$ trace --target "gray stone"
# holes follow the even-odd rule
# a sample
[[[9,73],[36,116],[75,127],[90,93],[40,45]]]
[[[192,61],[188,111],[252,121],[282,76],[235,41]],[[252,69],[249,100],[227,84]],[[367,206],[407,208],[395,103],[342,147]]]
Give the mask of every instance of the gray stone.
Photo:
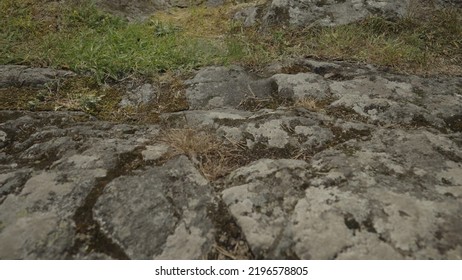
[[[82,118],[84,114],[55,112],[33,113],[22,112],[15,114],[0,112],[0,118],[5,121],[1,125],[11,142],[1,150],[14,157],[9,162],[9,167],[0,169],[0,243],[2,247],[0,259],[51,259],[80,258],[72,252],[77,248],[81,255],[88,244],[80,241],[94,238],[81,231],[81,227],[91,227],[89,220],[81,220],[75,217],[81,215],[88,197],[101,183],[124,172],[125,165],[136,159],[135,149],[141,147],[143,141],[139,141],[141,135],[149,137],[151,133],[158,133],[155,127],[128,134],[130,130],[126,125],[116,125],[95,122],[79,123],[74,118]],[[111,244],[104,249],[91,248],[87,250],[104,250],[94,254],[113,255]],[[80,248],[74,244],[82,244]]]
[[[107,234],[121,246],[130,258],[139,259],[198,259],[205,256],[213,242],[214,229],[211,222],[207,215],[207,207],[211,202],[211,190],[207,181],[203,178],[186,157],[180,157],[171,161],[162,167],[154,167],[133,176],[120,177],[108,185],[95,207],[94,213],[103,230]]]
[[[233,19],[237,21],[241,22],[244,27],[248,27],[253,26],[257,23],[258,17],[259,11],[260,13],[260,8],[255,6],[250,6],[242,9],[235,13]]]
[[[47,83],[55,81],[61,78],[69,77],[75,75],[73,72],[69,71],[50,69],[52,68],[32,68],[27,66],[13,65],[0,65],[0,88],[15,86],[43,87]]]
[[[443,154],[453,153],[456,158],[461,158],[456,145],[445,137],[434,139],[435,135],[430,132],[381,130],[369,142],[350,141],[334,149],[329,149],[316,155],[310,163],[290,161],[282,162],[267,160],[258,161],[235,171],[229,175],[226,182],[229,187],[223,193],[223,199],[241,227],[252,250],[258,258],[347,259],[418,259],[425,258],[448,259],[461,257],[462,240],[456,232],[460,231],[460,223],[454,222],[461,218],[462,201],[454,186],[460,187],[462,164],[447,160]],[[442,194],[442,187],[451,194]]]
[[[196,110],[218,108],[235,108],[242,104],[245,100],[250,98],[261,99],[266,99],[270,97],[273,90],[273,85],[270,79],[259,79],[249,74],[241,68],[236,66],[231,67],[208,67],[200,70],[194,78],[186,82],[187,87],[186,94],[191,109]]]
[[[299,59],[293,59],[274,66],[266,77],[255,76],[238,67],[209,67],[201,70],[188,82],[188,100],[194,105],[192,110],[161,115],[161,125],[147,126],[102,122],[81,112],[59,112],[0,111],[0,259],[192,259],[254,256],[263,259],[459,259],[462,255],[461,223],[462,201],[462,77],[394,75],[369,65]],[[223,142],[223,151],[212,151],[205,155],[195,154],[190,160],[173,148],[176,144],[159,141],[164,129],[185,128],[211,133]],[[209,182],[201,174],[206,164],[216,164],[230,163],[229,174]],[[283,100],[287,102],[252,108],[240,105],[250,98]]]
[[[4,131],[0,131],[0,140],[3,145],[3,142],[7,141],[6,140],[7,135]]]
[[[119,106],[124,107],[130,107],[128,106],[135,107],[147,104],[151,101],[156,98],[157,94],[157,89],[151,84],[147,83],[127,92],[126,96],[123,97],[119,104]]]
[[[305,98],[313,100],[321,101],[325,101],[331,98],[328,85],[324,78],[319,75],[311,73],[300,73],[295,75],[283,74],[277,74],[272,77],[275,80],[278,87],[278,96],[293,100],[301,100]]]
[[[73,236],[72,225],[63,221],[54,213],[47,212],[45,213],[38,213],[30,214],[25,217],[18,217],[10,224],[1,224],[0,241],[2,245],[2,250],[0,250],[0,259],[64,259],[66,250],[72,241]]]
[[[92,187],[96,178],[105,176],[105,170],[96,170],[91,172],[80,172],[74,175],[68,174],[69,182],[60,182],[61,174],[53,171],[36,173],[27,181],[19,194],[9,194],[0,206],[0,243],[2,247],[0,259],[64,259],[74,240],[74,225],[72,217],[76,210]]]
[[[5,132],[0,130],[0,149],[4,147],[6,145],[7,135]]]
[[[383,1],[369,0],[365,1],[361,0],[348,0],[344,1],[326,0],[273,0],[268,6],[267,11],[264,16],[264,22],[271,25],[278,24],[288,24],[298,26],[316,25],[327,26],[332,26],[346,24],[364,19],[369,16],[374,15],[381,16],[393,20],[405,16],[408,10],[409,4],[409,0],[401,1],[397,0]]]
[[[165,144],[157,144],[159,145],[150,146],[152,145],[146,146],[146,149],[141,152],[142,155],[144,160],[147,161],[152,161],[157,160],[161,158],[168,152],[169,148],[169,146]]]
[[[15,192],[19,192],[21,187],[22,187],[29,178],[29,176],[32,171],[31,169],[25,169],[21,170],[14,170],[16,171],[0,174],[0,202],[9,194]]]
[[[316,150],[321,149],[327,145],[336,137],[328,126],[323,126],[318,118],[326,122],[333,122],[334,119],[315,115],[311,116],[307,114],[303,117],[299,117],[295,114],[284,110],[274,111],[260,111],[253,114],[243,111],[230,110],[226,111],[216,111],[212,110],[206,111],[192,111],[172,114],[167,117],[168,122],[176,122],[176,126],[185,127],[192,127],[215,131],[217,134],[234,143],[243,143],[250,150],[258,150],[265,149],[289,156],[297,151],[303,151],[310,153]]]

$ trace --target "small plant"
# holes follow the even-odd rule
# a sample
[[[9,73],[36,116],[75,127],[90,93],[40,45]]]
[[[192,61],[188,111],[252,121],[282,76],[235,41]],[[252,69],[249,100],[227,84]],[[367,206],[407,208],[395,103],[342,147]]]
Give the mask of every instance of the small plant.
[[[300,107],[306,109],[310,111],[316,112],[321,110],[321,109],[317,102],[313,99],[306,97],[300,99],[295,102],[294,107]]]
[[[209,132],[187,128],[182,129],[170,129],[163,132],[159,140],[160,141],[168,144],[176,152],[171,156],[182,154],[187,155],[190,160],[196,165],[197,165],[204,176],[210,180],[214,180],[227,174],[231,171],[236,168],[237,160],[239,156],[236,152],[237,147],[234,145],[219,138],[215,135]]]
[[[104,96],[105,95],[99,95],[92,93],[80,97],[79,104],[80,102],[80,107],[81,107],[83,111],[92,112],[94,112],[98,110],[98,106]]]
[[[154,28],[154,32],[155,36],[160,37],[173,34],[179,31],[180,29],[177,27],[173,25],[164,23],[157,20],[151,20],[151,23]]]

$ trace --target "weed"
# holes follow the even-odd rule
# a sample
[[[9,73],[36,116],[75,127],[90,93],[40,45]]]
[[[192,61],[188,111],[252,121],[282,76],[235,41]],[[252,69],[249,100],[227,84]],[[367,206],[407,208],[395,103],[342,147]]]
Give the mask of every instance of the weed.
[[[295,102],[294,107],[299,107],[312,111],[316,112],[321,110],[321,107],[316,100],[314,100],[310,98],[305,97],[305,98],[300,99]]]
[[[204,131],[188,128],[182,129],[171,129],[164,131],[159,141],[167,143],[175,152],[173,156],[179,154],[187,155],[193,163],[197,165],[204,176],[210,180],[215,180],[227,174],[231,171],[236,168],[236,158],[239,155],[235,153],[237,147],[230,143],[226,142],[219,138],[214,134]]]
[[[166,24],[157,20],[152,20],[151,23],[152,24],[154,28],[154,32],[155,36],[160,37],[176,33],[177,32],[180,30],[177,26],[170,24]]]

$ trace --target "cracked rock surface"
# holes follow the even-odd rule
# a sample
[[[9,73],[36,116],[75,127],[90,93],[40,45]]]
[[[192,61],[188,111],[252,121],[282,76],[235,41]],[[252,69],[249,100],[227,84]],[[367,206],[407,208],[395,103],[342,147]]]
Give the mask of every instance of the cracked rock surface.
[[[0,111],[0,259],[176,259],[233,258],[282,259],[462,259],[462,77],[426,77],[392,74],[371,66],[303,59],[295,62],[297,71],[278,71],[260,77],[237,67],[210,67],[199,70],[194,78],[185,81],[190,110],[173,113],[162,113],[160,125],[134,125],[103,122],[83,113],[55,112]],[[166,129],[192,129],[212,134],[225,143],[235,145],[233,168],[218,178],[212,178],[203,170],[208,158],[179,149],[172,139],[165,140]]]

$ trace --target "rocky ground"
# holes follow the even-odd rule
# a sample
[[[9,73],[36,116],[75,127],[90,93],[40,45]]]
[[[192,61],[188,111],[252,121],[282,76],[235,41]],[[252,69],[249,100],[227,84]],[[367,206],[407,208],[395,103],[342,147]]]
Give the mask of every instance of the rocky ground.
[[[1,258],[52,259],[113,258],[150,259],[252,258],[265,259],[458,259],[462,257],[462,81],[461,77],[427,78],[386,73],[367,65],[360,66],[339,62],[322,62],[304,59],[289,67],[280,64],[268,66],[268,77],[255,76],[238,67],[211,67],[200,70],[187,84],[186,96],[191,110],[163,114],[159,125],[132,125],[103,122],[83,113],[51,112],[2,111],[0,128],[1,152],[0,234]],[[20,76],[9,80],[37,83],[37,75],[53,71],[26,69]],[[201,155],[200,141],[216,150]],[[215,145],[211,139],[221,139],[220,145]],[[183,136],[185,143],[178,143]]]
[[[398,74],[372,65],[302,58],[272,63],[257,74],[236,65],[204,67],[182,82],[188,110],[161,113],[154,124],[138,124],[102,121],[84,112],[0,110],[0,259],[462,259],[462,76],[422,76]],[[0,69],[0,87],[4,93],[23,87],[39,91],[51,82],[66,80],[77,75],[69,71],[4,65]],[[146,83],[127,90],[119,106],[147,104],[162,94],[154,84]]]

